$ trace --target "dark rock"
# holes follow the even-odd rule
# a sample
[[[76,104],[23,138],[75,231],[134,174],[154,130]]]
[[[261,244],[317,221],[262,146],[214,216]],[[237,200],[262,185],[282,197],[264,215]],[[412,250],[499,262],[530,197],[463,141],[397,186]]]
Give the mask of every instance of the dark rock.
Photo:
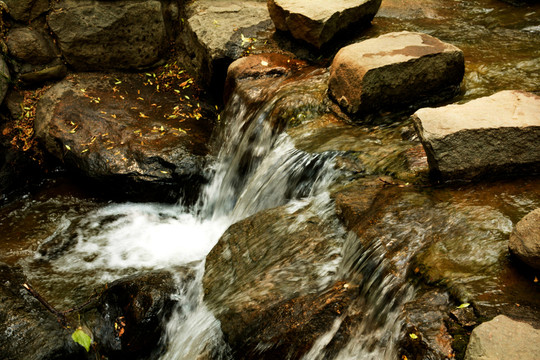
[[[259,46],[258,34],[262,31],[267,31],[272,25],[265,3],[260,1],[229,1],[201,0],[187,4],[185,24],[177,41],[183,49],[179,53],[179,59],[181,63],[197,75],[200,82],[209,86],[215,92],[220,94],[225,80],[226,71],[230,63],[244,55],[250,46]]]
[[[48,17],[49,26],[57,38],[60,49],[67,62],[78,71],[117,69],[139,69],[149,67],[157,63],[165,53],[168,45],[167,32],[163,11],[162,2],[153,0],[143,1],[118,1],[62,0],[55,4]]]
[[[11,79],[8,67],[5,61],[4,60],[3,56],[0,56],[0,103],[2,103],[6,95],[9,88],[10,81]]]
[[[293,348],[301,353],[306,351],[316,338],[315,334],[324,332],[338,314],[334,309],[340,309],[342,301],[346,303],[348,296],[343,285],[339,285],[329,292],[325,292],[333,281],[330,275],[335,272],[339,256],[341,239],[330,229],[336,225],[320,219],[306,210],[291,211],[286,206],[260,212],[231,226],[208,255],[203,282],[206,304],[220,322],[226,340],[238,354],[257,354],[257,358],[271,358],[272,350],[278,354]],[[296,316],[302,319],[297,327],[293,327]],[[285,336],[287,334],[303,334],[298,338]],[[278,314],[282,314],[286,319],[282,325]],[[305,311],[304,317],[298,314]],[[317,314],[322,316],[319,322]],[[330,303],[325,305],[327,298]]]
[[[26,278],[20,268],[12,267],[0,263],[0,331],[2,335],[0,339],[0,352],[4,360],[18,360],[22,359],[35,360],[58,359],[87,359],[85,350],[71,339],[72,329],[67,329],[62,326],[55,315],[45,309],[43,305],[26,291],[22,286],[26,282]]]
[[[14,19],[18,21],[25,22],[31,21],[35,19],[49,10],[49,4],[50,0],[6,0],[4,1],[8,8],[10,16]]]
[[[446,179],[471,179],[483,176],[507,176],[518,173],[540,172],[540,147],[533,145],[540,143],[540,97],[533,94],[519,91],[503,91],[494,95],[474,100],[462,105],[450,105],[438,108],[426,108],[418,110],[413,116],[414,123],[427,154],[430,171],[436,176]]]
[[[540,209],[536,209],[527,215],[517,223],[514,230],[510,236],[509,247],[510,251],[522,261],[535,269],[540,270]]]
[[[55,48],[50,37],[38,31],[28,27],[24,27],[22,28],[14,28],[9,31],[7,35],[7,45],[11,56],[23,62],[35,65],[40,64],[48,64],[60,55]]]
[[[475,328],[472,333],[465,357],[466,360],[516,359],[525,360],[534,360],[540,358],[540,330],[534,328],[529,324],[513,320],[503,315],[499,315],[492,320],[484,323]]]
[[[318,48],[332,41],[339,34],[359,28],[367,27],[377,12],[381,4],[381,0],[373,0],[353,1],[339,0],[330,2],[322,0],[303,2],[287,0],[268,0],[268,9],[271,17],[277,29],[290,32],[294,38],[302,40]]]
[[[68,71],[67,67],[59,61],[54,61],[53,63],[42,66],[34,66],[29,69],[19,74],[18,79],[22,84],[27,85],[35,85],[42,84],[49,81],[61,80],[67,75]]]
[[[114,188],[116,195],[136,196],[140,200],[176,201],[182,193],[186,202],[196,197],[200,184],[205,181],[203,170],[212,123],[207,117],[192,93],[189,101],[182,97],[182,102],[172,88],[156,92],[156,86],[144,85],[147,76],[142,74],[119,74],[115,76],[98,74],[82,74],[58,83],[45,93],[38,104],[35,125],[36,135],[49,152],[69,167],[75,169],[88,178]]]
[[[139,275],[135,275],[120,279],[108,285],[106,290],[102,293],[96,305],[89,310],[83,311],[83,319],[87,319],[86,325],[92,330],[94,339],[98,345],[98,351],[110,359],[148,359],[160,352],[160,340],[164,334],[165,325],[177,303],[172,297],[178,290],[172,274],[166,271],[155,271]],[[193,274],[186,270],[181,276],[182,285],[186,285],[193,280]]]
[[[351,114],[365,114],[381,109],[386,109],[426,103],[434,103],[455,95],[459,88],[464,72],[464,56],[460,49],[423,33],[400,32],[387,34],[344,47],[337,53],[330,68],[329,95],[345,110]]]
[[[453,357],[452,341],[452,337],[449,333],[445,323],[448,318],[448,313],[450,306],[450,301],[447,293],[436,290],[432,290],[427,292],[404,306],[404,331],[401,341],[401,347],[404,354],[408,359],[445,359]]]

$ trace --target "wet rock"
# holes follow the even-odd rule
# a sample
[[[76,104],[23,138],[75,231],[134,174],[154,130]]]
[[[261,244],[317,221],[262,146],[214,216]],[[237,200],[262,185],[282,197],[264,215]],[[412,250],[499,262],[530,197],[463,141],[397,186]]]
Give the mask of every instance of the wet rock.
[[[283,31],[289,31],[294,38],[302,40],[318,48],[330,42],[339,34],[363,27],[367,27],[377,12],[381,4],[381,0],[370,0],[354,1],[342,0],[329,2],[321,0],[306,2],[287,0],[268,0],[268,10],[276,28]]]
[[[307,66],[306,62],[301,60],[295,59],[287,55],[271,53],[272,54],[261,54],[243,57],[235,61],[228,67],[227,76],[225,83],[225,103],[240,82],[257,80],[267,78],[274,78],[287,75],[294,71]]]
[[[160,339],[164,335],[165,325],[170,316],[177,302],[172,295],[177,293],[176,283],[171,273],[166,271],[154,271],[139,275],[135,275],[120,279],[109,284],[98,300],[96,305],[83,313],[82,318],[88,320],[86,324],[91,330],[98,347],[99,352],[111,359],[149,359],[150,355],[160,353]],[[181,284],[186,285],[193,280],[193,274],[187,270],[176,274],[181,278]]]
[[[474,100],[462,105],[450,105],[439,108],[427,108],[418,110],[413,116],[414,123],[427,154],[430,171],[436,176],[446,179],[471,179],[482,176],[493,175],[507,176],[516,173],[540,172],[540,149],[537,145],[540,140],[540,119],[537,115],[540,111],[540,97],[530,93],[515,91],[503,91],[494,95]]]
[[[49,0],[3,0],[8,7],[10,16],[14,19],[18,21],[25,22],[31,21],[35,19],[49,10]]]
[[[206,303],[221,324],[225,339],[239,356],[257,354],[257,358],[274,358],[271,354],[282,354],[289,349],[304,353],[316,338],[315,334],[327,330],[344,302],[348,301],[348,295],[343,284],[336,286],[327,292],[333,282],[332,275],[337,269],[340,257],[341,239],[331,230],[335,225],[319,218],[307,210],[296,210],[285,206],[260,212],[233,225],[227,230],[207,257],[203,282]],[[290,337],[285,334],[296,334],[300,337]],[[295,325],[296,318],[301,320]]]
[[[109,188],[114,187],[115,194],[141,199],[165,201],[177,201],[180,194],[184,194],[187,201],[196,197],[199,186],[204,181],[203,168],[208,149],[206,145],[212,129],[212,123],[207,115],[199,114],[201,118],[194,117],[194,111],[202,111],[192,93],[189,101],[179,101],[178,96],[173,90],[157,93],[154,86],[145,86],[146,74],[118,74],[114,76],[99,74],[82,74],[58,83],[45,93],[38,104],[35,126],[36,135],[48,151],[70,168]]]
[[[228,1],[202,0],[193,2],[187,5],[185,26],[179,36],[178,43],[182,44],[183,50],[179,54],[182,64],[195,73],[203,84],[210,85],[213,91],[220,93],[226,76],[227,68],[231,62],[243,56],[251,45],[259,45],[257,41],[258,33],[272,27],[271,21],[265,3],[260,1]]]
[[[348,230],[352,230],[359,234],[363,232],[363,230],[369,223],[371,219],[369,214],[375,207],[376,200],[381,197],[384,197],[384,189],[385,185],[384,181],[391,182],[392,180],[388,177],[383,177],[379,178],[365,178],[357,180],[340,189],[332,194],[336,205],[336,213],[345,225]]]
[[[540,270],[540,209],[536,209],[527,215],[518,222],[514,230],[510,236],[509,247],[510,251],[522,261],[535,269]]]
[[[453,357],[452,341],[452,337],[449,333],[445,323],[448,318],[448,311],[450,307],[450,301],[447,293],[436,290],[432,290],[427,292],[413,301],[404,305],[404,317],[405,323],[401,343],[402,351],[407,358],[414,359],[445,359]]]
[[[465,358],[467,360],[489,360],[513,358],[523,360],[532,360],[540,358],[540,330],[534,328],[529,324],[513,320],[503,315],[499,315],[492,320],[484,323],[474,329],[471,335]]]
[[[54,315],[46,310],[40,302],[26,292],[21,286],[27,281],[21,269],[16,267],[10,267],[0,262],[0,334],[0,352],[5,360],[18,360],[23,359],[34,360],[57,359],[86,359],[85,350],[71,339],[72,330],[63,328]]]
[[[0,56],[0,103],[2,103],[6,95],[9,88],[11,76],[10,77],[9,69],[3,57],[4,56]]]
[[[54,60],[59,55],[54,46],[51,39],[43,33],[28,27],[24,27],[20,28],[14,28],[9,31],[7,35],[7,44],[10,55],[20,61],[34,65],[41,64],[47,64]]]
[[[352,114],[363,114],[382,109],[437,102],[452,96],[457,92],[464,73],[464,59],[462,51],[454,46],[422,33],[399,32],[386,34],[374,39],[367,40],[342,48],[335,57],[330,68],[329,94],[343,109]]]
[[[78,71],[117,69],[139,69],[152,66],[160,60],[168,46],[167,31],[161,2],[152,0],[144,1],[118,1],[62,0],[55,4],[48,17],[48,24],[56,37],[61,51],[67,62]]]
[[[266,310],[259,316],[246,328],[241,331],[237,338],[246,341],[235,344],[234,348],[239,359],[282,359],[286,358],[298,359],[308,352],[318,338],[329,330],[335,320],[345,313],[352,300],[356,297],[355,288],[351,288],[347,283],[339,282],[321,294],[310,294],[294,298],[280,303]]]

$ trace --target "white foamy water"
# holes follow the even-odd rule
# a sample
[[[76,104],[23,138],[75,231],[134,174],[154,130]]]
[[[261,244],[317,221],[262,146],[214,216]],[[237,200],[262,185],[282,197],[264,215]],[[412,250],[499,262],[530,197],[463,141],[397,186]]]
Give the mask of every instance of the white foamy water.
[[[164,268],[192,263],[203,260],[229,225],[228,219],[220,218],[209,220],[200,219],[178,206],[153,204],[123,204],[121,205],[110,205],[89,214],[81,223],[77,231],[76,244],[63,256],[54,263],[57,268],[64,271],[87,269],[116,270],[132,268]]]

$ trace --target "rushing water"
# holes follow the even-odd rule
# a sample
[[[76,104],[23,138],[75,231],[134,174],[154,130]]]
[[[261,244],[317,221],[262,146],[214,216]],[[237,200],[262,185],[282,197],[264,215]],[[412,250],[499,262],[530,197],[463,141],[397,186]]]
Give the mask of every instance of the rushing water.
[[[276,124],[276,107],[283,103],[303,102],[302,97],[322,82],[301,81],[259,93],[266,100],[249,107],[237,91],[229,100],[219,132],[215,137],[216,161],[208,170],[212,181],[204,187],[196,205],[188,209],[179,205],[106,203],[81,192],[76,185],[55,182],[37,195],[20,199],[1,208],[0,228],[3,235],[1,261],[22,266],[30,281],[59,308],[68,308],[85,300],[89,293],[109,281],[150,269],[175,269],[188,266],[195,270],[195,280],[176,294],[179,304],[167,326],[165,359],[194,359],[205,354],[217,359],[229,359],[231,355],[222,335],[220,325],[203,301],[202,281],[205,257],[230,225],[263,210],[287,204],[290,211],[308,207],[322,218],[333,216],[334,210],[328,192],[345,178],[359,176],[335,168],[344,152],[363,164],[358,173],[399,176],[405,167],[401,154],[415,144],[404,135],[410,125],[406,118],[391,124],[381,118],[373,125],[353,126],[332,122],[310,128],[307,123],[281,133],[284,124]],[[533,178],[441,189],[408,188],[392,198],[362,243],[352,232],[344,238],[341,253],[328,268],[320,267],[321,283],[327,284],[332,280],[346,280],[358,287],[359,296],[346,312],[315,343],[303,359],[394,359],[398,357],[397,340],[402,327],[402,306],[415,297],[415,288],[407,283],[405,275],[412,260],[427,267],[426,277],[435,282],[445,280],[458,301],[475,300],[478,306],[494,307],[514,306],[514,302],[538,306],[538,298],[528,288],[530,281],[513,268],[506,256],[506,242],[513,225],[528,212],[540,206],[540,181]],[[494,0],[458,1],[429,0],[404,9],[402,0],[386,0],[366,37],[399,30],[423,31],[460,46],[465,51],[466,71],[462,101],[505,89],[540,90],[540,9],[538,5],[516,8]],[[362,311],[362,320],[354,323],[349,340],[339,349],[327,350],[343,324]],[[324,74],[311,74],[324,80]]]

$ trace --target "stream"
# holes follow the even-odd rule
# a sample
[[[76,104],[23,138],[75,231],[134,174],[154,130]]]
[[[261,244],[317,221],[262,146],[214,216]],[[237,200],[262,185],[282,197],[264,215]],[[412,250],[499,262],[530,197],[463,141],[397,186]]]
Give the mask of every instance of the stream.
[[[332,118],[324,110],[311,105],[324,90],[328,74],[324,69],[311,70],[286,83],[269,88],[261,94],[262,103],[248,104],[239,89],[229,98],[213,141],[215,159],[207,170],[211,181],[203,187],[195,205],[144,203],[114,203],[92,196],[72,178],[57,177],[44,182],[40,189],[0,207],[0,262],[22,266],[30,282],[57,307],[67,309],[85,301],[95,289],[122,277],[158,269],[174,271],[187,268],[194,270],[194,280],[186,287],[178,283],[177,308],[166,326],[164,360],[195,359],[210,355],[214,359],[233,359],[217,319],[204,301],[203,280],[207,255],[230,226],[263,211],[279,207],[298,216],[298,227],[306,214],[312,215],[332,233],[333,240],[323,245],[329,259],[312,266],[321,290],[341,279],[355,285],[359,294],[344,313],[318,339],[302,359],[400,359],[399,339],[405,323],[403,307],[424,294],[426,286],[413,276],[415,266],[429,285],[444,283],[456,305],[468,300],[488,315],[519,304],[536,312],[540,307],[539,289],[530,287],[532,279],[521,273],[508,257],[507,242],[514,225],[526,214],[540,206],[540,178],[535,177],[441,186],[408,186],[389,193],[387,202],[377,212],[378,221],[368,228],[361,241],[337,219],[333,194],[347,184],[365,177],[392,176],[405,182],[418,181],[425,185],[425,178],[411,171],[404,154],[419,143],[411,133],[409,114],[383,114],[368,123],[353,126]],[[496,0],[456,1],[429,0],[414,8],[403,9],[400,0],[387,0],[364,37],[368,38],[392,31],[422,31],[458,46],[465,52],[466,68],[463,90],[457,101],[466,101],[508,88],[540,92],[540,4],[517,8]],[[277,124],[280,106],[291,103],[310,118],[298,124]],[[340,348],[331,347],[348,315],[363,311],[362,319],[351,325],[350,334]],[[303,264],[291,264],[298,267],[298,277],[290,280],[302,289]],[[341,164],[352,157],[360,170]]]

